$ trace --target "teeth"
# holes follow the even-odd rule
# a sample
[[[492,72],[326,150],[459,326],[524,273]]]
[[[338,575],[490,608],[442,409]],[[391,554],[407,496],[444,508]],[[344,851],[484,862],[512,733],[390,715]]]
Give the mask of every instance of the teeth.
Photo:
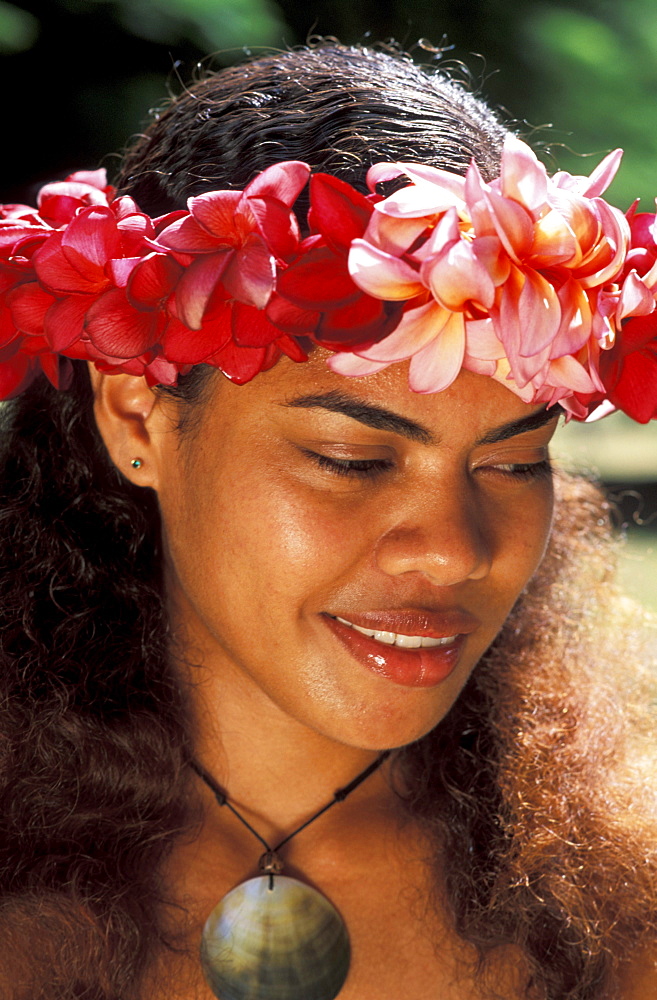
[[[369,629],[359,626],[339,617],[335,616],[338,621],[365,635],[385,644],[406,648],[429,648],[447,645],[455,641],[456,636],[437,638],[432,638],[423,636],[399,634],[392,632]]]

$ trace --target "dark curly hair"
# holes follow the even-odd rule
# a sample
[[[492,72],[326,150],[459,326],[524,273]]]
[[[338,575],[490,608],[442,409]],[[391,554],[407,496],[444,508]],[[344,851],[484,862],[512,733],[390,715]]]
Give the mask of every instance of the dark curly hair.
[[[111,464],[96,430],[87,372],[77,365],[70,390],[58,392],[42,380],[2,409],[0,673],[0,764],[1,996],[13,1000],[141,1000],[148,967],[172,942],[163,865],[177,839],[198,821],[186,798],[193,741],[185,690],[170,661],[161,567],[159,514],[154,493],[130,485]],[[499,945],[515,946],[526,959],[526,996],[550,1000],[601,1000],[616,997],[620,961],[657,935],[656,819],[649,809],[641,764],[646,758],[648,679],[640,664],[651,654],[635,610],[627,613],[613,586],[607,506],[590,484],[558,476],[556,523],[544,562],[443,724],[400,754],[398,764],[406,809],[425,824],[435,846],[436,897],[449,909],[457,933],[479,949],[482,980]],[[403,55],[325,44],[315,49],[280,53],[200,79],[163,110],[126,156],[117,183],[151,214],[182,206],[187,196],[218,187],[242,187],[269,163],[294,157],[343,177],[363,191],[366,168],[381,159],[416,159],[463,173],[473,156],[489,178],[497,172],[504,130],[490,110],[457,84],[419,68]],[[171,392],[180,402],[180,434],[202,400],[208,372],[200,365]]]

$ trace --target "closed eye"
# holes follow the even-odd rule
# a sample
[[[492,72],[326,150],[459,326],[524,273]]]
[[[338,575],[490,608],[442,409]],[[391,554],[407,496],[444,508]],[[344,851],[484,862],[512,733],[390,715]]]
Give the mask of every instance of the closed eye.
[[[546,458],[540,461],[531,463],[501,463],[489,466],[482,467],[494,472],[498,472],[503,475],[519,479],[545,478],[551,476],[553,471],[552,463]]]
[[[327,456],[308,449],[301,449],[303,454],[324,470],[343,477],[360,478],[374,478],[388,471],[393,467],[393,463],[386,459],[374,459],[352,460],[340,459]]]

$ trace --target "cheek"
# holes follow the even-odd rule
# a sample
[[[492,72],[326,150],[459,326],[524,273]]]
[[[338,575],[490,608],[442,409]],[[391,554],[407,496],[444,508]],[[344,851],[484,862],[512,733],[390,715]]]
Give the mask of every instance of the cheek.
[[[202,490],[189,487],[179,490],[176,497],[160,497],[171,564],[183,589],[205,618],[229,616],[239,611],[256,612],[261,619],[272,621],[282,608],[293,614],[309,601],[342,574],[356,556],[359,535],[347,506],[338,512],[322,495],[289,483],[280,469],[269,475],[258,473],[256,462],[234,473],[235,465],[222,463],[222,468],[212,478],[197,476],[194,481],[206,483]]]
[[[502,538],[498,543],[498,549],[501,555],[500,561],[507,583],[507,587],[514,601],[537,570],[543,558],[550,534],[553,514],[553,490],[551,481],[546,481],[541,489],[536,489],[527,499],[526,503],[514,507],[513,514],[504,521]]]

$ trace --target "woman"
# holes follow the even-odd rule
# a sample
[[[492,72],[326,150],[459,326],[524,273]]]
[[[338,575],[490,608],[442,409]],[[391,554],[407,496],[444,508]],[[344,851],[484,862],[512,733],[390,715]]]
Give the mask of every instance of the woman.
[[[647,711],[649,634],[612,588],[606,507],[589,485],[551,476],[547,449],[560,411],[582,418],[601,403],[656,409],[653,395],[628,390],[629,376],[648,369],[655,249],[646,219],[632,226],[598,197],[614,169],[609,159],[589,182],[559,174],[554,181],[477,99],[397,56],[331,45],[257,60],[203,80],[164,110],[127,156],[117,183],[125,199],[115,203],[96,173],[42,190],[38,214],[22,206],[5,207],[3,391],[9,396],[4,464],[3,656],[3,996],[14,998],[332,998],[343,1000],[646,997],[655,986],[655,824]],[[291,959],[258,951],[244,974],[234,941],[284,889],[303,898],[289,913],[298,940]],[[229,911],[233,890],[253,908],[246,923]],[[320,914],[321,933],[299,918],[299,906]],[[530,213],[549,189],[558,211]],[[255,901],[240,885],[255,876]],[[626,341],[610,342],[626,318]]]

